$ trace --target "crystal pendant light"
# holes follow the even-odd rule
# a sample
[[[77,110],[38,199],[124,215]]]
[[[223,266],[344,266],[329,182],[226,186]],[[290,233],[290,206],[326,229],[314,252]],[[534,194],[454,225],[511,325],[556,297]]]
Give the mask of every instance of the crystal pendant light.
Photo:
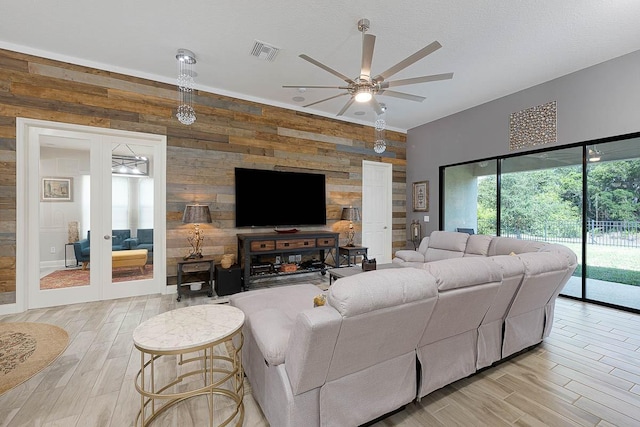
[[[179,49],[176,55],[178,66],[177,88],[178,90],[178,104],[176,116],[181,123],[186,125],[190,125],[194,123],[196,119],[196,115],[193,106],[194,76],[194,65],[196,62],[195,54],[189,50],[185,49]]]
[[[380,114],[378,114],[375,124],[375,136],[374,149],[375,153],[379,154],[383,153],[386,149],[385,134],[386,122],[385,118],[387,109],[386,104],[380,103],[381,110],[382,110]]]

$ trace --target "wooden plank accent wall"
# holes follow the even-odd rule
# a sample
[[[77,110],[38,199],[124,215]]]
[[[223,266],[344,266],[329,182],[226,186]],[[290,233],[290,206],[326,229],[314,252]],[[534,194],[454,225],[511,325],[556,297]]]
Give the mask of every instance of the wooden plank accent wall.
[[[16,191],[16,117],[22,117],[166,135],[168,140],[167,155],[167,275],[175,275],[177,260],[188,252],[186,233],[189,226],[180,222],[185,203],[196,201],[210,205],[213,223],[202,225],[206,236],[203,253],[220,257],[225,253],[235,253],[238,228],[234,228],[234,167],[241,167],[325,173],[327,178],[327,229],[344,232],[347,224],[339,219],[342,206],[361,206],[362,159],[393,164],[393,250],[404,248],[406,243],[406,134],[387,131],[388,149],[382,156],[373,152],[374,127],[346,123],[337,120],[203,92],[195,93],[197,120],[191,127],[180,124],[175,117],[175,86],[167,84],[4,50],[0,50],[0,163],[3,172],[0,176],[0,293],[15,293]],[[358,234],[356,238],[360,242],[360,224],[356,224]],[[273,203],[278,203],[275,191]]]

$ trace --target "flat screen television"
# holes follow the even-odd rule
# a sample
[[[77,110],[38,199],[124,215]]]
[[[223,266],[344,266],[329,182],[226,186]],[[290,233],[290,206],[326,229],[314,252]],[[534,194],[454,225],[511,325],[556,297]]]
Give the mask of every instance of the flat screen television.
[[[263,226],[284,227],[319,225],[326,225],[326,201],[325,174],[320,174],[236,168],[235,173],[235,182],[236,202],[235,206],[236,222],[236,227],[259,227]]]

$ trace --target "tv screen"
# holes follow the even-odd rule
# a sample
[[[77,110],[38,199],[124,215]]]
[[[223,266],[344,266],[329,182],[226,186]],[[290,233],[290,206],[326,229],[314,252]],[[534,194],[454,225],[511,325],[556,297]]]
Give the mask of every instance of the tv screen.
[[[236,227],[258,226],[285,226],[326,225],[326,205],[325,174],[319,174],[235,168],[236,212]]]

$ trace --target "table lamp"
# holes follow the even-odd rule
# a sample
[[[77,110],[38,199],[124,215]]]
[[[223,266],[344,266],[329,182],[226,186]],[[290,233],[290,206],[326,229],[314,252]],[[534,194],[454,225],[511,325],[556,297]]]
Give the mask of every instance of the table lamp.
[[[192,248],[187,256],[184,257],[185,260],[190,259],[198,259],[203,257],[201,252],[202,248],[202,243],[204,239],[204,235],[199,226],[202,223],[212,223],[209,207],[205,205],[201,205],[197,204],[186,205],[183,215],[182,223],[194,224],[193,230],[189,232],[187,239]]]
[[[350,221],[349,228],[347,235],[348,241],[346,245],[347,246],[351,247],[355,246],[353,242],[354,236],[355,236],[355,232],[353,224],[354,221],[359,221],[360,219],[359,209],[351,206],[342,210],[341,220],[346,220]]]

